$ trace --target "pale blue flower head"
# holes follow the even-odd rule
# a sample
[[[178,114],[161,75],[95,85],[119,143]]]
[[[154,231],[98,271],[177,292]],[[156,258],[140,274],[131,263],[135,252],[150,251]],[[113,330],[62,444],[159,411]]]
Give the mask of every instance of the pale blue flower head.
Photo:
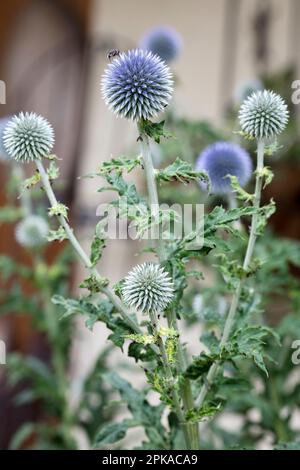
[[[5,129],[3,138],[4,146],[8,155],[15,160],[22,162],[28,162],[41,159],[43,157],[48,157],[52,150],[54,143],[54,132],[52,127],[46,119],[35,113],[21,112],[20,114],[12,118]]]
[[[269,139],[275,137],[283,131],[288,123],[289,115],[288,107],[281,96],[272,91],[265,90],[254,93],[243,102],[239,114],[239,119],[242,131],[249,136],[256,139]]]
[[[4,131],[8,124],[11,118],[11,116],[7,116],[0,119],[0,161],[4,162],[8,162],[12,159],[11,158],[8,154],[5,148],[3,139],[4,133]]]
[[[175,59],[180,54],[182,47],[182,39],[180,35],[173,28],[165,26],[160,26],[152,29],[146,33],[143,37],[140,42],[140,47],[141,49],[150,51],[154,54],[158,55],[163,61],[169,62]]]
[[[168,274],[160,265],[152,263],[144,263],[136,266],[132,271],[131,270],[125,279],[122,291],[123,299],[125,303],[129,308],[133,308],[141,311],[145,313],[150,312],[163,312],[173,299],[174,295],[174,287],[172,279],[170,278]]]
[[[236,176],[241,186],[243,187],[247,184],[251,177],[252,171],[252,162],[248,153],[241,147],[233,143],[220,141],[209,146],[199,155],[196,164],[196,169],[200,171],[204,170],[208,173],[211,183],[211,190],[213,194],[223,194],[230,193],[232,190],[230,176]]]
[[[172,87],[173,83],[170,71],[167,65],[157,56],[148,51],[144,51],[140,49],[136,49],[121,54],[112,60],[108,66],[102,78],[102,91],[103,97],[108,107],[118,116],[134,120],[149,119],[160,113],[168,105],[172,95]]]

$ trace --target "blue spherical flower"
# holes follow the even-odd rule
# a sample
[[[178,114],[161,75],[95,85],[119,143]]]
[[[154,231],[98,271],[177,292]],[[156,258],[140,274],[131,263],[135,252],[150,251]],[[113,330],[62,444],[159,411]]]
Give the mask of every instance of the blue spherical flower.
[[[54,132],[52,127],[46,119],[35,113],[21,112],[18,116],[14,116],[10,121],[5,129],[3,139],[5,148],[9,156],[14,159],[21,162],[28,162],[40,159],[49,156],[54,144]]]
[[[163,110],[168,104],[172,95],[172,83],[171,74],[167,65],[157,56],[148,51],[138,49],[131,50],[126,53],[122,53],[109,64],[102,78],[102,91],[104,99],[109,108],[119,116],[134,120],[147,119],[152,118]]]
[[[150,51],[154,54],[158,55],[163,61],[169,62],[175,59],[179,54],[181,50],[182,46],[182,39],[180,35],[173,28],[161,26],[154,28],[145,34],[143,38],[141,39],[140,44],[141,49]]]
[[[4,133],[4,131],[8,124],[11,118],[11,116],[7,116],[0,119],[0,161],[7,162],[11,159],[5,148],[3,139]]]
[[[210,177],[211,183],[212,193],[217,194],[225,194],[232,191],[230,178],[227,175],[236,176],[238,179],[239,183],[242,187],[246,185],[251,177],[252,169],[252,162],[250,156],[244,149],[237,145],[229,142],[218,142],[207,147],[199,156],[196,163],[196,169],[206,171]]]

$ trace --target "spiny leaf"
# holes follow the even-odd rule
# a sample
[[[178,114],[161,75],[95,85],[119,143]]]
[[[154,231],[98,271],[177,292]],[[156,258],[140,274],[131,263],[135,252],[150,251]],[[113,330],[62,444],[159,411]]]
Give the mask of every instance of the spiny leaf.
[[[209,178],[206,172],[202,171],[195,171],[191,164],[178,158],[171,164],[171,165],[163,169],[158,171],[156,175],[158,182],[178,181],[185,184],[189,182],[195,180],[193,181],[201,180],[205,182],[209,185]]]
[[[108,279],[107,279],[103,277],[97,277],[93,275],[91,275],[80,284],[80,288],[85,288],[89,290],[91,294],[95,294],[101,292],[109,283]]]
[[[66,219],[68,219],[68,207],[61,203],[57,203],[48,210],[48,213],[50,217],[57,216],[62,216]]]
[[[41,178],[40,173],[37,171],[36,171],[33,176],[25,180],[22,185],[22,191],[28,189],[30,189],[40,182]]]
[[[55,161],[51,161],[51,162],[48,169],[47,168],[47,173],[50,180],[50,181],[54,181],[55,180],[59,177],[60,173],[59,167],[56,165]]]
[[[148,137],[152,138],[156,143],[160,143],[161,137],[168,138],[173,136],[169,133],[164,130],[165,121],[162,121],[158,123],[151,122],[150,120],[142,120],[140,123],[140,130],[141,134],[145,133]]]
[[[186,414],[186,421],[190,423],[196,423],[208,420],[208,419],[213,417],[220,411],[221,405],[221,404],[216,405],[212,404],[208,404],[206,405],[205,405],[199,409],[193,409],[189,410]]]
[[[65,230],[61,225],[58,230],[50,230],[48,236],[47,235],[47,240],[50,242],[55,241],[59,241],[61,242],[68,238],[67,234],[66,234]]]
[[[236,194],[237,199],[241,200],[247,203],[253,201],[254,199],[254,195],[249,193],[243,189],[240,185],[237,177],[233,175],[227,175],[228,177],[231,181],[231,186],[233,190]]]
[[[141,164],[141,157],[132,158],[125,156],[120,156],[102,164],[97,174],[95,175],[105,176],[113,172],[115,172],[120,175],[125,171],[125,172],[129,173],[135,168]]]

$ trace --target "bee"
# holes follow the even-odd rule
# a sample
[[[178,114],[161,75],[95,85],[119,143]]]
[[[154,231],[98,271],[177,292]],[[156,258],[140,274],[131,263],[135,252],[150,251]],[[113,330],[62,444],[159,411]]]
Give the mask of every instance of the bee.
[[[116,49],[111,49],[113,50],[108,51],[107,55],[107,59],[110,60],[111,60],[116,57],[119,57],[120,55],[120,51]]]

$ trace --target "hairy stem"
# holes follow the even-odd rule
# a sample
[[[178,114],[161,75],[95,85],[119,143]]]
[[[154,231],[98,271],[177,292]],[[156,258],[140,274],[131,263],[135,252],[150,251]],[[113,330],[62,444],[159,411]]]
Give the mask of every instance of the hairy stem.
[[[57,216],[57,217],[61,225],[64,229],[70,243],[90,274],[100,281],[101,277],[96,267],[93,266],[91,261],[74,234],[72,229],[66,219],[61,215]],[[138,334],[143,334],[142,330],[136,322],[130,317],[130,313],[114,293],[107,287],[102,287],[101,292],[108,297],[108,298],[120,313],[123,319],[134,332]],[[39,172],[44,189],[50,202],[51,206],[56,206],[58,203],[47,173],[41,161],[37,160],[36,165]],[[151,345],[155,352],[157,352],[155,345]]]
[[[161,262],[165,259],[165,251],[159,224],[159,204],[157,188],[154,169],[151,155],[148,136],[143,133],[142,132],[141,136],[141,145],[143,161],[145,172],[150,205],[151,216],[154,220],[155,226],[155,237],[157,240],[157,245],[158,257]]]
[[[190,436],[189,431],[185,422],[185,417],[182,411],[181,407],[180,402],[176,388],[176,384],[174,382],[172,370],[169,364],[168,359],[163,340],[159,334],[158,321],[156,314],[153,312],[149,312],[149,314],[154,334],[157,335],[158,340],[157,340],[164,369],[165,370],[168,387],[172,395],[172,399],[175,411],[178,418],[179,422],[182,427],[185,439],[187,449],[191,449]]]
[[[141,132],[141,145],[144,167],[146,176],[147,186],[152,215],[155,221],[159,219],[159,203],[155,172],[153,165],[149,143],[149,138],[145,133]],[[172,310],[172,311],[167,317],[168,326],[174,328],[178,333],[179,337],[178,364],[177,373],[182,374],[186,368],[186,362],[183,347],[180,341],[180,335],[177,322],[176,312]],[[181,395],[185,410],[186,411],[194,408],[194,402],[192,394],[191,385],[189,380],[185,379],[181,387]],[[194,450],[199,449],[199,428],[197,424],[187,424],[187,428],[190,436],[190,447]],[[160,231],[159,225],[157,231],[157,247],[158,257],[160,262],[164,261],[166,257],[163,240]],[[138,127],[139,131],[141,131],[140,125]]]
[[[248,271],[252,257],[257,236],[258,210],[260,206],[262,187],[263,181],[262,172],[264,165],[264,150],[265,146],[263,140],[258,141],[257,156],[256,181],[253,205],[256,210],[252,217],[250,233],[246,252],[243,264],[244,271]],[[233,296],[228,316],[226,320],[220,343],[221,348],[225,345],[229,338],[231,333],[237,310],[244,281],[244,279],[241,279],[238,284],[234,295]],[[218,361],[210,367],[208,374],[204,383],[197,401],[197,406],[201,407],[203,404],[210,387],[212,384],[218,369]]]

